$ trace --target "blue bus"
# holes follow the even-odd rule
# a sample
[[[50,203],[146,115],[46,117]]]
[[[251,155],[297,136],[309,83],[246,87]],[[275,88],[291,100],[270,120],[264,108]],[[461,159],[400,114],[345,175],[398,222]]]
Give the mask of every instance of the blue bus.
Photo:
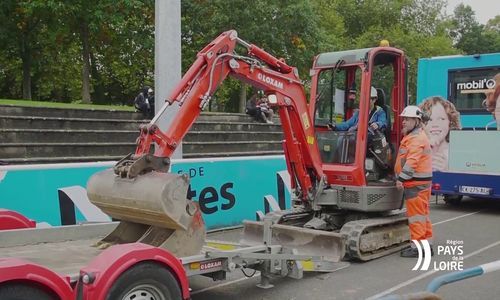
[[[494,53],[492,54],[480,54],[465,56],[445,56],[419,59],[418,64],[417,89],[417,105],[430,96],[434,96],[438,95],[452,102],[460,113],[461,117],[461,122],[463,129],[484,129],[486,125],[494,121],[492,114],[485,109],[482,104],[485,91],[490,90],[494,87],[495,83],[493,77],[500,72],[500,53]]]
[[[498,151],[500,147],[500,131],[492,113],[486,110],[483,103],[487,93],[493,92],[496,85],[494,77],[500,73],[500,52],[491,54],[481,54],[466,56],[445,56],[420,59],[418,63],[417,88],[417,105],[422,104],[428,97],[440,96],[452,102],[459,113],[462,130],[451,130],[447,138],[449,143],[446,153],[436,153],[433,147],[433,193],[437,195],[443,195],[446,202],[450,204],[459,204],[463,196],[469,196],[475,198],[489,198],[500,199],[500,155]],[[434,159],[438,156],[446,158],[446,164],[441,164],[439,169],[434,167]],[[431,128],[425,128],[432,139]]]

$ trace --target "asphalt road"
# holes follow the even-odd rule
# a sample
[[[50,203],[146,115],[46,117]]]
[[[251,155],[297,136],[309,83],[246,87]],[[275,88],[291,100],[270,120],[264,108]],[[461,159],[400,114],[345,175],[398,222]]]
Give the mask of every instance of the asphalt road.
[[[375,299],[388,295],[404,295],[422,291],[432,279],[448,272],[434,269],[434,264],[450,268],[449,262],[453,260],[452,255],[442,252],[434,254],[429,271],[412,271],[417,259],[401,258],[397,253],[365,263],[353,262],[347,267],[328,274],[309,273],[301,280],[282,278],[273,280],[274,287],[270,289],[261,289],[256,287],[261,277],[247,278],[239,271],[229,275],[226,281],[213,282],[210,278],[200,277],[191,277],[192,300],[256,299]],[[431,219],[434,231],[434,249],[437,253],[437,247],[450,245],[449,240],[463,245],[462,260],[464,269],[500,259],[500,203],[492,200],[471,199],[466,198],[459,207],[448,206],[441,200],[436,204],[433,198],[431,205]],[[436,293],[444,299],[500,299],[500,271],[446,285]]]

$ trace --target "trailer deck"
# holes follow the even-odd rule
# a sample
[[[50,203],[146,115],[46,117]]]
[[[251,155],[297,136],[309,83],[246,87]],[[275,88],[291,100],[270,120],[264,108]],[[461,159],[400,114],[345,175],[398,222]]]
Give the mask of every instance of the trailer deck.
[[[69,276],[72,282],[78,281],[80,269],[88,264],[103,251],[94,246],[101,238],[105,236],[115,228],[117,223],[90,224],[45,228],[25,229],[5,231],[0,231],[0,257],[24,259],[45,267],[63,276]],[[295,250],[285,248],[280,245],[261,244],[243,245],[237,243],[241,237],[241,230],[235,230],[229,233],[227,231],[210,233],[200,254],[180,258],[188,277],[196,275],[203,275],[211,277],[215,280],[225,280],[225,272],[230,272],[236,269],[247,268],[262,264],[263,260],[273,261],[277,271],[286,276],[301,278],[303,271],[309,271],[330,272],[348,264],[323,260],[323,257],[298,254]],[[290,264],[291,260],[297,262]]]

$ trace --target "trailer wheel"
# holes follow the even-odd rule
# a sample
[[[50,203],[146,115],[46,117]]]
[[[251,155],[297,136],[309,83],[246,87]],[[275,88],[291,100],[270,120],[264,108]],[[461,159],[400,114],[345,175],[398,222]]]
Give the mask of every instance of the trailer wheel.
[[[106,298],[108,300],[176,300],[181,299],[181,292],[177,281],[168,269],[161,265],[156,263],[147,262],[135,265],[119,276],[110,289]]]
[[[463,196],[461,195],[444,195],[444,199],[445,203],[450,205],[457,206],[461,203]]]
[[[12,283],[10,284],[0,285],[0,299],[5,300],[30,300],[34,299],[41,300],[54,300],[58,299],[46,291],[38,287],[32,285],[19,283]]]

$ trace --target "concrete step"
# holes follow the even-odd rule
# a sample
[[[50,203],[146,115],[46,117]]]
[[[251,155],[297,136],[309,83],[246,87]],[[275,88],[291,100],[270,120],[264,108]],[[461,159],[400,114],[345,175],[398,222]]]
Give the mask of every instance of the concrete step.
[[[95,156],[122,156],[135,151],[136,143],[122,142],[120,143],[4,143],[0,144],[0,151],[2,159],[11,158],[25,158],[48,157],[72,157]],[[281,141],[233,141],[231,142],[187,142],[183,143],[183,153],[218,153],[231,152],[274,151],[278,151],[282,149]]]
[[[14,158],[4,158],[0,159],[0,165],[15,164],[35,164],[58,163],[65,163],[88,162],[111,161],[117,161],[123,157],[123,154],[118,156],[87,156],[73,157],[69,156],[65,157],[43,157],[21,158],[20,157]]]
[[[201,121],[205,122],[205,121],[228,122],[251,123],[259,123],[252,117],[246,114],[240,113],[229,113],[209,112],[202,112],[196,121]],[[279,117],[276,117],[272,120],[274,124],[280,125],[280,121]]]
[[[96,119],[67,118],[39,117],[3,116],[0,119],[0,128],[7,129],[56,129],[79,130],[101,130],[105,129],[112,130],[138,130],[140,125],[145,122],[137,120],[128,120],[108,119],[110,120]],[[207,121],[197,121],[192,126],[191,131],[248,131],[271,132],[281,132],[281,125],[277,124],[269,124],[250,122],[229,122]]]
[[[0,129],[0,143],[28,143],[32,142],[43,143],[53,143],[63,141],[69,143],[75,143],[85,141],[100,143],[98,142],[134,142],[139,135],[139,130],[87,130],[43,129]]]
[[[254,122],[252,117],[249,116],[245,114],[237,113],[227,113],[207,112],[202,112],[196,121],[209,121],[230,122],[244,122],[249,123]]]
[[[226,157],[247,156],[254,156],[275,155],[283,155],[283,150],[271,150],[269,151],[250,151],[224,152],[202,153],[204,154],[196,153],[185,153],[183,154],[183,158],[193,158],[214,157]]]
[[[0,143],[28,143],[32,142],[43,143],[54,143],[62,141],[70,143],[75,143],[84,141],[101,142],[134,142],[139,135],[139,130],[92,130],[38,129],[0,129]],[[236,141],[245,141],[251,139],[257,139],[263,141],[278,141],[282,140],[282,132],[264,132],[254,131],[250,132],[214,131],[191,131],[185,136],[184,141],[187,142]]]
[[[135,142],[139,134],[139,125],[150,121],[143,120],[141,115],[128,112],[107,111],[54,109],[48,108],[22,108],[11,106],[0,105],[0,163],[46,163],[117,160],[135,150]],[[202,113],[198,118],[183,140],[184,158],[199,157],[213,157],[282,154],[282,131],[279,122],[271,125],[257,122],[246,114]]]
[[[74,157],[97,156],[122,156],[135,151],[135,143],[20,143],[4,143],[0,145],[0,152],[2,155],[2,159],[11,158],[25,158],[48,157],[64,157],[69,156]]]
[[[193,124],[191,131],[229,131],[233,132],[240,131],[246,131],[256,132],[254,131],[263,132],[281,132],[281,124],[268,124],[252,122],[231,122],[201,121]]]
[[[31,116],[61,118],[79,118],[110,119],[137,120],[144,120],[143,114],[131,111],[111,110],[89,109],[76,109],[58,108],[36,107],[29,107],[9,105],[0,105],[0,116]]]
[[[35,164],[58,163],[92,162],[107,161],[117,161],[124,157],[123,155],[115,156],[86,156],[74,157],[70,156],[58,157],[45,157],[19,158],[4,158],[0,159],[0,165],[17,164]],[[204,154],[196,153],[184,153],[183,158],[222,157],[256,156],[275,155],[283,155],[283,150],[275,150],[273,151],[253,151],[247,152],[243,151],[233,152],[225,152],[203,153]]]
[[[213,142],[217,141],[221,142],[246,141],[254,140],[267,141],[281,141],[283,136],[282,132],[273,132],[251,131],[190,131],[185,137],[183,142]]]
[[[139,120],[128,120],[110,119],[106,120],[100,119],[72,118],[40,117],[3,116],[0,119],[0,128],[7,129],[7,128],[18,129],[67,129],[82,130],[86,129],[101,130],[105,129],[114,130],[138,130],[140,124],[145,123]]]
[[[76,109],[58,108],[36,107],[29,107],[9,105],[0,105],[0,116],[31,116],[36,117],[59,118],[107,119],[134,120],[140,120],[144,122],[147,122],[141,113],[129,111],[92,109]],[[204,121],[217,120],[223,122],[252,122],[254,118],[242,113],[230,113],[208,112],[202,112],[197,121]]]
[[[248,141],[243,141],[221,142],[186,142],[182,144],[183,149],[183,153],[199,153],[202,155],[205,153],[216,153],[233,152],[237,152],[274,151],[278,151],[282,149],[281,141],[261,141],[252,140]]]

